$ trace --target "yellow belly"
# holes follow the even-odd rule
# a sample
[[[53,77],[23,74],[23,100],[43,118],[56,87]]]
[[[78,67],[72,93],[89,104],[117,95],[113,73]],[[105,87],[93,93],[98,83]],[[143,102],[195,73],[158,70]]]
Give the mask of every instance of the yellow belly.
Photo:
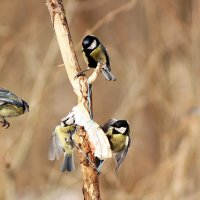
[[[126,141],[126,137],[128,137],[120,134],[114,134],[110,140],[111,142],[111,147],[114,153],[115,152],[119,152],[124,149]]]
[[[91,55],[96,62],[100,62],[104,64],[106,64],[106,56],[105,55],[100,48],[101,47],[97,47],[96,49],[92,51],[90,55]]]
[[[3,118],[16,117],[22,114],[23,113],[22,108],[16,108],[13,106],[8,106],[4,107],[0,107],[0,117]]]

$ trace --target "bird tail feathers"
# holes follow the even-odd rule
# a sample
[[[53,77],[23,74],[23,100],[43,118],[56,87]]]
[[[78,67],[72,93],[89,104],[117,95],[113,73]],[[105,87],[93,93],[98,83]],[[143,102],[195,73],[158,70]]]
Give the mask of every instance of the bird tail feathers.
[[[73,154],[69,155],[65,155],[64,158],[63,163],[61,167],[61,171],[63,172],[67,171],[70,172],[74,170],[75,168],[74,159]]]
[[[106,68],[102,68],[102,72],[106,80],[111,81],[115,81],[116,79],[112,73]]]

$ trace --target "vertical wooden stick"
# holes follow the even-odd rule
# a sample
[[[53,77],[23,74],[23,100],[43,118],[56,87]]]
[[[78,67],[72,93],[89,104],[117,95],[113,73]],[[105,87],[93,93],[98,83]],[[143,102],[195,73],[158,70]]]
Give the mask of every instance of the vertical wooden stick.
[[[88,85],[88,79],[84,76],[78,77],[80,78],[75,78],[78,72],[80,72],[80,68],[77,60],[72,41],[69,29],[62,2],[62,0],[47,0],[46,2],[53,24],[60,49],[65,66],[67,73],[69,79],[76,94],[78,98],[78,103],[83,105],[88,111],[88,101],[87,97]],[[99,183],[98,174],[97,172],[84,156],[80,152],[79,157],[81,165],[81,169],[83,174],[83,194],[85,200],[99,200],[100,198]],[[79,132],[80,140],[80,147],[93,162],[95,159],[91,149],[87,134],[82,128]]]

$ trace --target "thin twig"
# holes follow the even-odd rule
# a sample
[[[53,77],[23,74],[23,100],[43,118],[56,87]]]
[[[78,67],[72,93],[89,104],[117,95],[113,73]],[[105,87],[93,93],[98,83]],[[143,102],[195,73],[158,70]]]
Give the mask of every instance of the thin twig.
[[[107,14],[96,23],[95,24],[94,26],[87,30],[85,32],[83,35],[92,34],[98,30],[100,28],[107,23],[111,22],[116,16],[122,13],[131,9],[135,6],[138,1],[139,0],[130,0],[128,3],[124,4],[121,6],[114,9]],[[76,49],[80,47],[81,45],[82,40],[76,45]]]

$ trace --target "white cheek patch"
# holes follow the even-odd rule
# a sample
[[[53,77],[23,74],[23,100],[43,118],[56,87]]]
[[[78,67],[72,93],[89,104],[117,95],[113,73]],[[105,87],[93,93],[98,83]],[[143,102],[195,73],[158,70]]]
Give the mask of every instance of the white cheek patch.
[[[127,128],[123,127],[119,128],[116,128],[114,129],[121,133],[124,134]]]
[[[64,127],[65,127],[65,126],[64,122],[61,122],[61,126]]]
[[[128,146],[129,142],[129,137],[128,136],[126,137],[125,146]]]
[[[97,42],[98,41],[94,40],[91,45],[86,49],[88,49],[92,50],[96,48],[97,44]]]

